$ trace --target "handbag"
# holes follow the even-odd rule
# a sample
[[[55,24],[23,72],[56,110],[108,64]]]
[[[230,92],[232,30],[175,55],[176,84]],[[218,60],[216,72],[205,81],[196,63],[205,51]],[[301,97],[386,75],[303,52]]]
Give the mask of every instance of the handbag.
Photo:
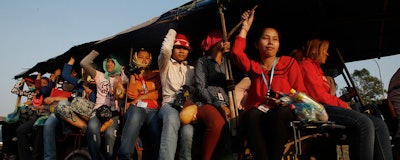
[[[85,98],[81,97],[75,97],[72,101],[70,106],[71,110],[81,115],[88,117],[90,117],[91,114],[95,105],[95,103]]]

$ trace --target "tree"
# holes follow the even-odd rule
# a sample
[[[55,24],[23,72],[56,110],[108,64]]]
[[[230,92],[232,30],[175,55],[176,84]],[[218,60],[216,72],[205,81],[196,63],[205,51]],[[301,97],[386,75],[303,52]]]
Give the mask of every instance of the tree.
[[[355,86],[361,98],[364,102],[364,104],[372,104],[377,105],[375,104],[380,104],[382,99],[382,94],[383,92],[387,92],[386,90],[382,88],[383,84],[381,80],[376,77],[370,75],[370,73],[367,69],[363,68],[362,70],[356,70],[351,74],[351,78],[352,78],[355,84]],[[341,88],[340,90],[340,94],[342,95],[348,93],[348,92],[346,88]],[[353,104],[355,103],[354,99],[349,103]]]

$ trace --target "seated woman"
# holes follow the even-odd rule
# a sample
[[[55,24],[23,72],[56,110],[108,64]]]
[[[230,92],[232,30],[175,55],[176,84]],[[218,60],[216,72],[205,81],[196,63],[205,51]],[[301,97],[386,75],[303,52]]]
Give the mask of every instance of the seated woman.
[[[94,50],[93,50],[81,60],[80,64],[83,69],[95,80],[96,84],[96,102],[91,116],[88,122],[86,133],[86,136],[88,144],[89,152],[92,159],[101,159],[103,154],[104,154],[105,159],[114,159],[116,155],[114,153],[114,146],[117,135],[118,124],[120,107],[120,102],[117,98],[114,91],[119,82],[123,83],[126,77],[121,69],[121,65],[115,56],[111,55],[104,59],[102,64],[104,72],[95,69],[93,65],[95,59],[100,53]],[[106,149],[106,152],[101,152],[102,141],[101,132],[105,122],[109,122],[113,122],[105,128],[104,135],[104,145]]]
[[[41,76],[40,72],[36,79],[36,83],[35,87],[36,89],[34,90],[35,94],[33,97],[32,102],[27,104],[28,108],[30,108],[26,110],[35,113],[33,114],[28,114],[29,117],[21,116],[20,118],[24,120],[24,121],[16,130],[18,141],[17,140],[18,146],[18,159],[43,159],[43,131],[41,128],[33,130],[34,125],[37,120],[44,117],[42,113],[44,107],[43,104],[48,104],[44,99],[50,95],[51,87],[52,89],[55,79],[60,75],[60,71],[61,70],[57,69],[50,75],[50,79]]]
[[[252,45],[246,46],[246,40],[247,34],[253,22],[254,16],[254,11],[245,11],[242,16],[243,20],[242,27],[239,34],[236,38],[232,50],[231,59],[240,69],[248,75],[251,81],[251,85],[248,94],[245,106],[245,110],[240,121],[245,131],[245,136],[249,143],[251,151],[256,159],[265,160],[280,160],[283,154],[284,146],[293,135],[290,124],[295,118],[294,112],[288,107],[276,105],[272,99],[277,97],[272,92],[281,92],[289,94],[291,89],[303,92],[306,92],[303,81],[300,69],[297,62],[293,58],[286,56],[277,56],[280,44],[280,34],[275,28],[267,27],[261,29]],[[259,57],[258,60],[249,59],[245,51],[246,47],[254,46]]]
[[[230,42],[222,42],[222,32],[213,28],[202,42],[202,47],[204,54],[204,56],[198,59],[195,69],[195,85],[200,95],[199,97],[200,101],[203,105],[198,108],[197,118],[198,122],[205,125],[205,131],[203,135],[202,154],[202,159],[207,160],[211,159],[221,136],[228,136],[226,135],[222,135],[224,126],[230,118],[229,100],[227,92],[228,91],[226,81],[226,68],[227,58],[225,53],[230,52]]]
[[[130,75],[130,80],[128,88],[128,96],[131,101],[124,117],[124,125],[121,138],[121,144],[118,152],[119,156],[118,158],[122,160],[127,159],[132,159],[135,149],[135,143],[140,134],[140,132],[146,129],[146,134],[141,134],[145,137],[142,138],[144,151],[143,155],[143,159],[158,159],[160,128],[156,115],[160,106],[161,100],[161,82],[159,72],[156,70],[153,71],[149,69],[151,63],[152,57],[151,53],[141,47],[133,56],[133,65],[138,68],[131,70],[135,73],[126,73]]]
[[[78,78],[78,74],[73,68],[75,61],[74,57],[70,57],[69,61],[64,64],[61,75],[64,80],[63,87],[63,91],[73,92],[75,98],[73,101],[73,97],[57,97],[57,104],[54,113],[50,114],[44,125],[44,129],[43,133],[44,139],[44,160],[49,160],[56,159],[56,130],[58,125],[61,124],[63,132],[65,135],[70,129],[68,124],[70,124],[81,129],[82,132],[85,132],[87,127],[87,122],[92,111],[94,105],[95,97],[95,92],[90,88],[84,85],[84,81],[80,81]],[[82,92],[87,94],[82,95],[88,95],[87,97],[91,102],[86,101],[81,98]],[[71,99],[73,103],[70,103]],[[61,121],[61,119],[65,121]]]
[[[325,105],[325,109],[329,116],[329,120],[345,126],[350,144],[350,158],[353,160],[370,160],[393,159],[391,150],[389,132],[387,127],[384,121],[377,117],[352,110],[348,104],[339,98],[331,94],[332,89],[330,84],[323,72],[320,65],[324,64],[329,54],[328,52],[329,44],[328,40],[312,39],[307,42],[302,53],[300,65],[304,80],[304,83],[310,96],[317,101]]]
[[[82,132],[86,132],[87,123],[92,112],[96,98],[94,88],[90,88],[85,81],[79,80],[73,67],[75,60],[72,56],[69,61],[64,66],[62,72],[62,76],[66,82],[63,84],[67,83],[71,84],[73,88],[70,90],[75,93],[75,98],[71,98],[71,104],[63,105],[58,105],[55,111],[57,116],[74,126],[80,128]]]
[[[1,124],[1,129],[3,144],[2,150],[5,159],[9,158],[12,159],[12,158],[17,156],[17,146],[16,129],[19,125],[21,121],[19,119],[15,119],[11,117],[7,117],[4,122],[6,122]],[[26,102],[24,102],[25,107],[26,106],[30,103],[32,103],[32,100],[36,93],[34,91],[36,90],[35,85],[35,80],[37,76],[38,75],[32,75],[25,77],[21,80],[16,82],[16,83],[12,89],[11,92],[12,93],[22,97],[26,97]],[[21,114],[20,110],[22,109],[19,103],[19,101],[14,112],[10,114]],[[27,89],[24,89],[24,85],[26,85]]]

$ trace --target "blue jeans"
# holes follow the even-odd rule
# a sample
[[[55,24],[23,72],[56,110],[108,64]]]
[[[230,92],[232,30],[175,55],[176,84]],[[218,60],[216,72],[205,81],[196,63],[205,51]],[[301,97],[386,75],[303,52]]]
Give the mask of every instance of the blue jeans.
[[[159,157],[160,160],[173,160],[176,152],[178,137],[178,130],[180,133],[180,150],[179,159],[184,160],[182,159],[191,160],[191,153],[193,137],[193,126],[189,124],[184,126],[181,128],[181,124],[178,111],[169,104],[164,104],[160,109],[158,113],[158,117],[162,120],[162,128],[160,144]]]
[[[44,125],[43,138],[44,136],[44,160],[56,160],[56,130],[57,126],[60,122],[60,120],[56,117],[54,113],[51,113],[46,121]]]
[[[45,123],[43,128],[43,132],[44,154],[44,160],[56,160],[56,131],[57,127],[62,121],[57,118],[54,113],[51,113]],[[66,100],[64,101],[59,101],[57,105],[70,105],[70,102]],[[65,125],[63,125],[67,123],[63,123],[62,127],[63,131],[65,128],[65,130],[70,129]]]
[[[389,132],[387,128],[382,119],[361,113],[357,111],[345,109],[340,107],[326,106],[326,110],[329,116],[329,120],[342,125],[346,126],[346,133],[348,137],[349,143],[350,159],[359,160],[373,160],[371,159],[379,160],[384,158],[380,156],[385,156],[385,158],[392,159],[390,143]]]
[[[372,121],[374,123],[375,131],[374,151],[374,160],[391,160],[393,159],[392,146],[391,148],[390,134],[389,130],[386,124],[382,119],[372,115],[367,115]]]
[[[89,152],[91,156],[91,159],[97,160],[104,159],[102,158],[101,149],[101,136],[100,129],[102,125],[102,124],[98,118],[95,114],[95,110],[89,120],[86,134]],[[105,159],[114,159],[115,157],[113,154],[114,146],[117,135],[119,116],[115,116],[111,119],[113,119],[113,124],[108,127],[104,134],[105,148],[106,148],[105,155]]]
[[[127,111],[124,120],[125,122],[123,130],[122,129],[121,144],[119,150],[119,159],[123,160],[127,159],[131,159],[134,153],[135,147],[135,143],[138,137],[141,130],[142,126],[146,127],[147,131],[142,140],[143,142],[143,147],[145,152],[143,154],[143,159],[158,159],[159,144],[160,130],[157,117],[156,115],[158,110],[159,109],[136,107],[138,106],[131,105]]]

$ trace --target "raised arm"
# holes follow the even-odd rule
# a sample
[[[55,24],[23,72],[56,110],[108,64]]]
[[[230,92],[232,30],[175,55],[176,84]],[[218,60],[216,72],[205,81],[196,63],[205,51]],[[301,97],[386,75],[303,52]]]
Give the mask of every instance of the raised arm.
[[[100,54],[97,51],[93,50],[86,56],[86,57],[81,60],[80,64],[83,69],[92,77],[96,77],[96,69],[92,66],[93,62],[93,60]]]
[[[162,71],[162,70],[166,69],[167,62],[169,61],[172,55],[172,51],[174,43],[175,37],[177,34],[177,32],[173,29],[169,29],[169,30],[165,37],[163,43],[162,41],[162,45],[158,59],[158,65],[161,73]]]
[[[251,63],[250,59],[247,56],[245,52],[246,46],[246,40],[247,34],[252,24],[254,17],[254,10],[252,11],[248,10],[243,13],[242,16],[243,21],[241,30],[240,30],[239,34],[236,38],[234,44],[232,48],[231,60],[244,72],[248,75],[251,69]]]
[[[67,64],[66,62],[63,67],[61,75],[63,78],[63,79],[67,81],[73,85],[76,86],[78,85],[78,80],[77,78],[72,76],[71,74],[75,60],[73,57],[70,57],[70,59]]]

